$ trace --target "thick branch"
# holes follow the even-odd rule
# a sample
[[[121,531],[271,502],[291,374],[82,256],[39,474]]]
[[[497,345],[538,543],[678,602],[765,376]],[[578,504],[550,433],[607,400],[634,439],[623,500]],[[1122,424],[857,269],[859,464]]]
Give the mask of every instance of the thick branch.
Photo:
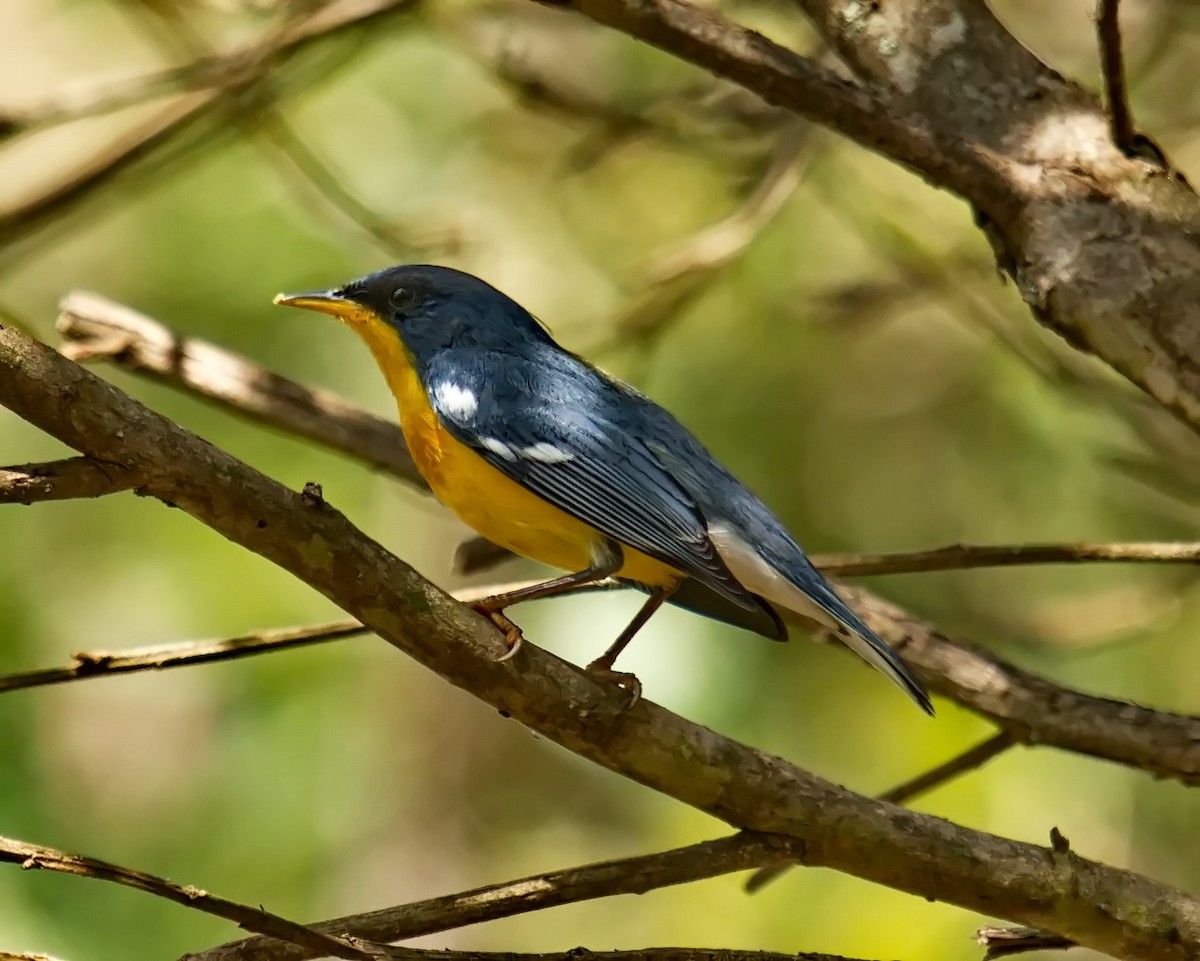
[[[1013,746],[1015,742],[1013,736],[1006,731],[1002,731],[944,762],[878,795],[876,799],[894,804],[902,804],[981,766]],[[787,871],[793,865],[781,864],[758,869],[746,882],[747,893],[754,893]]]
[[[447,596],[354,527],[328,504],[289,490],[160,416],[61,356],[10,329],[0,332],[0,402],[42,429],[89,456],[124,464],[148,475],[147,491],[176,505],[233,541],[281,566],[435,672],[535,731],[592,761],[744,829],[789,835],[802,844],[804,863],[835,868],[866,879],[1054,932],[1109,954],[1155,961],[1181,961],[1200,953],[1200,903],[1177,889],[1079,857],[966,829],[933,817],[867,799],[685,720],[645,700],[627,710],[622,694],[528,642],[516,660],[499,662],[506,645],[491,624]]]

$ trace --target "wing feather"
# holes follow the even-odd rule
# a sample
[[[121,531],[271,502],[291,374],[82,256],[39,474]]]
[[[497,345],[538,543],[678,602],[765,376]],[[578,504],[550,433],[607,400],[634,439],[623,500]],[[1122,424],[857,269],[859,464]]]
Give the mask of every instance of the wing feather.
[[[748,611],[758,603],[737,581],[713,545],[698,506],[638,438],[637,424],[623,421],[627,407],[613,387],[591,369],[567,355],[529,360],[505,354],[455,351],[442,353],[426,372],[425,380],[431,404],[448,431],[507,477],[614,540],[681,570]],[[467,392],[477,400],[472,404],[461,403]]]

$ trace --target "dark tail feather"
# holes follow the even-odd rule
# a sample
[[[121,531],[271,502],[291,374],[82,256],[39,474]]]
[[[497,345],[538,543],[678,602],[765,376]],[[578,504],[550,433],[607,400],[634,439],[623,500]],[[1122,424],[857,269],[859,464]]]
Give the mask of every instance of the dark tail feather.
[[[769,603],[755,595],[757,606],[752,610],[744,609],[694,579],[688,578],[683,580],[669,600],[670,604],[718,621],[738,627],[777,641],[787,641],[787,629],[779,615]],[[630,584],[644,590],[642,585]]]

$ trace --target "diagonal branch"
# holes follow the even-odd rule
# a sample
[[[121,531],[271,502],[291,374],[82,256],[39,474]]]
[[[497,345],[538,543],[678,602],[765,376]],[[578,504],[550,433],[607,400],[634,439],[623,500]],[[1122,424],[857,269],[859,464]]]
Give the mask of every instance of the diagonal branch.
[[[199,89],[187,90],[151,118],[116,140],[108,148],[92,155],[44,189],[0,210],[0,245],[12,258],[16,245],[59,220],[135,169],[146,173],[185,153],[197,157],[203,137],[200,125],[216,115],[226,96],[237,97],[239,113],[253,113],[271,100],[252,95],[268,74],[268,68],[277,69],[318,41],[337,34],[362,31],[392,15],[407,11],[419,0],[373,0],[365,6],[354,4],[334,4],[303,22],[280,39],[252,45],[222,63],[230,69]],[[188,135],[194,135],[191,143],[181,144]],[[217,135],[227,132],[218,127]]]
[[[1036,319],[1078,349],[1095,354],[1190,426],[1200,432],[1200,358],[1194,348],[1194,331],[1200,327],[1200,200],[1183,177],[1163,175],[1163,164],[1128,157],[1112,142],[1107,115],[1096,99],[1040,61],[1005,29],[982,0],[891,0],[887,3],[844,3],[839,0],[799,0],[827,41],[871,86],[856,86],[753,31],[686,0],[562,0],[552,5],[566,7],[754,92],[764,100],[836,130],[863,147],[879,153],[970,203],[998,259]]]
[[[110,359],[127,368],[186,389],[239,414],[346,454],[424,488],[397,426],[344,401],[328,391],[304,386],[273,373],[245,357],[205,340],[183,336],[142,313],[90,292],[72,292],[62,301],[57,327],[67,341],[62,352],[74,360]]]
[[[1178,889],[1076,855],[988,835],[923,814],[861,797],[790,764],[697,725],[645,700],[628,710],[620,693],[528,642],[517,659],[500,662],[505,644],[490,623],[452,599],[359,531],[326,502],[289,490],[150,410],[70,361],[14,330],[0,330],[0,403],[82,453],[146,472],[148,494],[169,501],[224,536],[286,569],[428,668],[524,725],[583,757],[745,830],[788,835],[800,844],[805,864],[845,871],[861,878],[1059,934],[1106,953],[1155,961],[1179,961],[1200,953],[1200,902]]]
[[[637,894],[773,864],[793,857],[801,850],[793,841],[783,836],[743,833],[659,853],[603,862],[551,872],[473,890],[313,924],[314,930],[383,942],[400,941],[557,906],[616,895]],[[193,957],[189,961],[301,961],[314,956],[303,948],[260,936],[211,948]]]
[[[942,763],[878,795],[877,800],[893,804],[903,804],[914,798],[981,766],[1015,745],[1014,736],[1007,731],[1001,731]],[[750,878],[745,885],[747,893],[755,893],[791,868],[792,864],[779,864],[759,869]]]
[[[314,956],[330,956],[358,961],[371,961],[374,955],[350,944],[339,937],[323,933],[262,910],[221,898],[194,887],[181,885],[150,874],[88,857],[69,854],[50,848],[0,836],[0,861],[16,864],[26,870],[44,870],[111,882],[143,891],[195,910],[234,922],[244,929],[266,935],[312,952]]]

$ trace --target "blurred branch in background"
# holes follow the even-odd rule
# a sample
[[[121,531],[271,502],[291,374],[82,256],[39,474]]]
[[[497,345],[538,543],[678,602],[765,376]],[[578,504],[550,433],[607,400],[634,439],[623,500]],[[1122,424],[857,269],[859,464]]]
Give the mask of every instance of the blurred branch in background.
[[[303,193],[317,193],[318,209],[331,208],[370,237],[377,247],[394,259],[406,260],[418,251],[447,253],[458,247],[460,239],[453,230],[415,231],[377,215],[371,207],[344,185],[345,176],[330,169],[303,140],[276,105],[283,99],[275,84],[269,60],[254,64],[258,77],[258,109],[251,114],[241,109],[240,93],[232,89],[218,90],[220,105],[231,123],[238,127],[247,141],[255,145],[286,182],[297,183]],[[138,5],[139,23],[149,25],[149,31],[171,56],[180,54],[200,63],[213,55],[206,42],[178,9],[169,5]],[[330,4],[330,0],[306,0],[288,6],[270,38],[261,45],[267,59],[282,48],[281,38],[298,29]]]
[[[446,595],[361,532],[324,501],[296,494],[162,417],[49,349],[12,330],[0,330],[0,402],[34,425],[93,458],[118,461],[149,476],[148,493],[180,508],[227,538],[274,562],[329,598],[396,647],[502,712],[581,756],[745,830],[787,835],[798,843],[797,859],[1048,930],[1108,953],[1165,961],[1200,951],[1200,905],[1180,890],[1075,855],[1059,837],[1051,851],[861,797],[776,757],[772,758],[643,700],[630,709],[613,690],[527,641],[518,660],[502,664],[503,641],[485,620]],[[1055,710],[1064,715],[1089,700],[1055,689]],[[1155,713],[1129,705],[1114,705],[1111,722],[1130,716],[1153,722]],[[865,616],[878,623],[880,601]],[[993,692],[996,680],[988,679],[983,695]]]
[[[737,262],[781,210],[799,186],[814,148],[815,130],[807,123],[795,121],[780,134],[775,144],[761,157],[761,172],[749,182],[743,201],[735,211],[716,223],[701,229],[683,242],[654,256],[640,271],[640,282],[616,321],[609,338],[592,348],[592,354],[628,347],[649,351],[665,332],[668,324],[711,287],[723,269]]]
[[[421,488],[425,487],[394,423],[386,421],[348,403],[328,391],[301,385],[268,371],[246,357],[199,338],[186,337],[142,313],[90,292],[74,292],[62,300],[57,327],[65,340],[63,354],[80,362],[107,358],[128,369],[186,389],[254,421],[289,432],[358,459]]]
[[[105,149],[88,157],[50,186],[0,211],[0,267],[11,266],[15,258],[29,254],[34,243],[49,240],[52,226],[101,193],[110,201],[118,181],[123,190],[145,189],[153,176],[184,162],[194,162],[211,146],[238,130],[243,119],[259,116],[278,96],[294,94],[298,88],[326,80],[351,55],[361,54],[362,43],[380,35],[378,28],[392,16],[406,14],[416,7],[417,0],[373,0],[364,4],[352,0],[332,3],[280,33],[223,58],[204,57],[184,69],[185,75],[204,78],[197,89],[187,89],[155,117],[119,137]],[[338,36],[344,45],[331,48],[324,60],[280,81],[280,72],[296,57],[318,41]],[[146,98],[158,97],[163,75],[155,74],[143,87]],[[221,120],[231,115],[240,119],[233,129]],[[304,163],[312,157],[301,157],[299,167],[318,173]],[[315,182],[329,186],[318,174]],[[356,46],[343,46],[356,38]],[[136,180],[125,176],[136,171]]]

